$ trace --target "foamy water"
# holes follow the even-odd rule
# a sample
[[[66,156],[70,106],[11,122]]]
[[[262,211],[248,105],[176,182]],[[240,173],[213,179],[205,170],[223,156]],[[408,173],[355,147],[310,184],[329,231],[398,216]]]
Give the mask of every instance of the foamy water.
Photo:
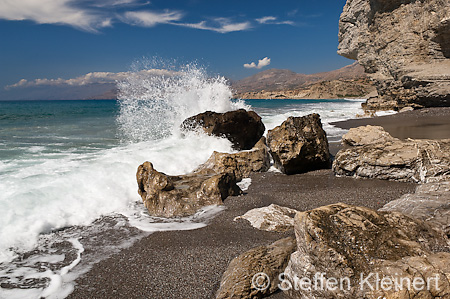
[[[73,281],[95,263],[154,231],[196,229],[205,226],[211,217],[223,210],[221,206],[206,207],[190,218],[164,219],[148,216],[137,192],[135,175],[137,167],[145,161],[151,161],[157,170],[173,175],[188,173],[207,160],[213,151],[231,152],[231,143],[227,140],[195,133],[182,135],[178,127],[185,118],[207,110],[219,112],[252,107],[262,118],[268,130],[280,124],[289,116],[302,116],[314,112],[320,114],[329,138],[338,140],[344,131],[329,125],[330,122],[351,118],[362,112],[359,101],[332,100],[328,101],[275,100],[267,101],[232,101],[230,89],[223,77],[209,78],[204,70],[191,64],[168,72],[165,76],[146,76],[138,69],[125,82],[119,82],[120,98],[118,110],[110,103],[93,103],[98,114],[89,115],[93,109],[88,102],[28,104],[23,102],[20,107],[10,103],[10,112],[0,115],[2,124],[0,150],[0,209],[2,213],[0,220],[0,298],[65,298],[73,289]],[[239,185],[245,190],[252,182],[247,178]]]

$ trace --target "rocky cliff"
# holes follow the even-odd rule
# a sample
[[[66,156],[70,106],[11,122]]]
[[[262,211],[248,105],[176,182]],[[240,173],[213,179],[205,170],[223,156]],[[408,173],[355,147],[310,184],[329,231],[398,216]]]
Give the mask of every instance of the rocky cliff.
[[[415,107],[450,106],[450,0],[347,0],[339,24],[339,46],[338,53],[343,56],[358,61],[376,84],[379,97],[369,99],[365,108],[380,110],[410,106]]]

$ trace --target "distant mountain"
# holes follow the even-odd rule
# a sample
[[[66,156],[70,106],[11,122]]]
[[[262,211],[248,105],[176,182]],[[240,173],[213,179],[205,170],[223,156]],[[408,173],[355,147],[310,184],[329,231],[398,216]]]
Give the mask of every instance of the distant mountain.
[[[338,80],[346,80],[365,79],[366,75],[362,66],[361,66],[357,62],[334,71],[312,74],[309,75],[296,73],[292,71],[283,69],[271,69],[260,72],[254,75],[232,83],[232,87],[236,94],[265,91],[282,91],[298,89],[320,82]]]
[[[97,99],[115,99],[117,96],[117,89],[115,84],[106,83],[102,84],[96,83],[79,86],[62,85],[54,86],[35,86],[2,90],[0,87],[0,100],[6,100],[10,101],[17,100],[74,100]]]
[[[296,73],[290,70],[270,69],[238,81],[230,82],[236,98],[320,98],[343,97],[347,95],[360,96],[365,92],[374,89],[364,73],[363,69],[359,64],[355,63],[337,70],[309,75]],[[121,80],[129,74],[125,73],[101,73],[90,73],[73,79],[41,80],[19,82],[8,88],[0,88],[0,100],[62,100],[85,99],[116,99],[118,92],[115,81]],[[166,74],[166,70],[146,70],[150,74]],[[322,82],[330,82],[326,84],[318,84]],[[348,80],[355,80],[351,82],[344,82]],[[48,82],[42,85],[42,81]]]

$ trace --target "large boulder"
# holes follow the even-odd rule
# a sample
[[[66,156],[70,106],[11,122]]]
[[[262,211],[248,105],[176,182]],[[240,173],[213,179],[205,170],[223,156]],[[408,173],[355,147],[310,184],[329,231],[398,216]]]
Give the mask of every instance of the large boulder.
[[[141,196],[145,206],[152,216],[168,217],[185,216],[192,215],[202,207],[210,205],[220,205],[227,196],[239,195],[242,192],[236,184],[236,179],[232,173],[223,173],[217,174],[209,170],[181,176],[170,176],[165,174],[154,169],[152,163],[146,162],[139,166],[136,174],[138,186],[138,192]]]
[[[268,296],[278,290],[279,279],[278,281],[279,274],[283,272],[287,265],[291,254],[294,252],[296,245],[294,238],[288,237],[277,241],[267,246],[260,246],[252,249],[244,253],[232,260],[222,277],[219,290],[218,290],[216,299],[238,298],[243,299],[260,298]]]
[[[450,179],[450,139],[440,140],[409,139],[404,141],[393,137],[386,132],[382,127],[374,126],[366,126],[364,127],[352,128],[348,133],[343,136],[342,141],[345,147],[336,154],[333,164],[333,171],[338,175],[342,175],[363,178],[374,178],[407,182],[434,182],[442,180]]]
[[[284,207],[274,204],[272,204],[266,207],[257,208],[247,211],[244,215],[238,216],[234,218],[234,221],[237,221],[241,219],[249,222],[255,228],[260,230],[280,232],[284,232],[292,229],[294,225],[294,217],[297,212],[297,210],[286,207]]]
[[[207,134],[221,137],[225,137],[232,142],[234,149],[239,150],[249,150],[258,142],[265,132],[265,127],[259,115],[252,111],[247,111],[243,109],[222,113],[218,113],[209,111],[190,117],[183,121],[181,126],[183,130],[194,130],[200,128]]]
[[[249,151],[243,151],[235,153],[222,153],[214,151],[211,157],[203,164],[198,167],[196,171],[202,171],[209,168],[217,173],[229,172],[227,173],[233,173],[237,181],[241,181],[242,179],[247,177],[253,172],[266,172],[270,167],[270,155],[264,137],[261,137],[260,141]]]
[[[450,106],[450,0],[429,0],[425,1],[399,0],[347,0],[339,21],[339,42],[338,53],[345,57],[356,60],[363,66],[371,79],[375,82],[379,96],[369,99],[363,108],[376,110],[399,109],[406,106],[419,107],[442,106]]]
[[[450,286],[448,278],[450,274],[450,255],[446,235],[421,221],[396,212],[377,212],[367,208],[348,205],[339,203],[296,214],[294,227],[297,243],[297,251],[292,254],[283,279],[282,288],[290,298],[384,298],[440,298],[450,295]],[[405,288],[389,287],[389,280],[409,279],[411,282],[418,277],[425,279],[433,277],[430,287],[424,290],[418,290],[419,286],[407,289],[406,280],[402,280]]]
[[[386,204],[380,211],[396,211],[424,221],[441,229],[450,237],[450,181],[442,181],[444,182],[422,184],[417,187],[414,194],[406,194],[399,198]]]
[[[326,134],[323,128],[318,114],[312,114],[302,117],[290,117],[279,126],[273,129],[268,131],[267,138],[268,145],[274,161],[275,167],[286,174],[292,174],[301,173],[313,170],[325,168],[329,168],[331,164],[328,142]]]

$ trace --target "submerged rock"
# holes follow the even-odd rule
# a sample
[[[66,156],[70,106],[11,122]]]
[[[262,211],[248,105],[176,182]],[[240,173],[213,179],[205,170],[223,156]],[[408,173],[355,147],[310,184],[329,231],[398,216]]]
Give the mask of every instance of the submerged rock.
[[[191,117],[183,121],[181,126],[183,130],[191,130],[201,128],[208,134],[220,137],[225,137],[233,143],[233,147],[237,150],[249,150],[258,142],[265,132],[265,127],[259,115],[252,111],[247,111],[243,109],[222,113],[207,111]]]
[[[236,184],[236,179],[232,173],[223,173],[217,174],[209,170],[181,176],[170,176],[158,171],[154,169],[152,163],[146,162],[139,166],[136,174],[138,185],[138,192],[141,196],[145,206],[151,216],[171,217],[193,215],[196,211],[205,206],[212,205],[220,205],[227,196],[239,195],[242,192]]]
[[[450,0],[407,1],[401,0],[347,0],[339,21],[339,45],[338,54],[351,59],[357,60],[364,68],[369,77],[375,82],[379,96],[368,100],[364,108],[377,110],[400,109],[407,106],[416,107],[450,106]]]
[[[403,141],[393,137],[386,132],[382,127],[372,126],[366,126],[364,127],[352,128],[342,139],[343,143],[346,147],[338,152],[333,163],[333,171],[338,175],[343,175],[364,178],[373,178],[409,182],[420,182],[424,183],[450,179],[450,139],[440,140],[424,140],[420,139],[416,140],[410,139]]]
[[[283,232],[287,231],[293,228],[294,224],[294,217],[297,211],[293,209],[285,207],[280,206],[275,204],[272,204],[266,207],[257,208],[250,210],[243,215],[234,218],[234,221],[241,219],[249,221],[252,226],[260,230],[270,231]]]
[[[295,249],[295,238],[289,237],[275,242],[270,245],[257,247],[250,250],[244,253],[232,260],[222,277],[219,290],[218,290],[216,299],[237,298],[260,298],[268,296],[278,290],[278,286],[279,282],[278,278],[279,274],[283,272],[288,263],[291,254]]]
[[[294,227],[297,243],[297,251],[293,253],[285,272],[285,280],[282,285],[289,298],[369,298],[374,299],[382,297],[391,298],[444,298],[450,294],[450,287],[448,279],[450,272],[450,255],[447,243],[448,239],[444,234],[421,221],[396,212],[377,212],[367,208],[348,205],[339,203],[296,214]],[[412,281],[416,277],[428,278],[437,276],[438,291],[435,287],[423,291],[390,289],[380,287],[380,281],[376,285],[374,279],[392,278],[408,278]],[[299,286],[302,280],[312,282],[309,289]],[[370,281],[371,287],[365,282],[365,278]]]
[[[236,153],[228,154],[230,153],[220,153],[215,151],[212,155],[204,164],[200,165],[196,171],[203,171],[207,169],[213,170],[217,173],[225,173],[223,172],[233,173],[237,181],[240,181],[244,178],[249,176],[253,172],[266,172],[270,167],[270,157],[267,146],[265,143],[265,139],[263,136],[252,149],[248,151],[243,151]]]
[[[329,168],[331,164],[328,142],[325,131],[322,128],[319,114],[311,114],[303,117],[290,117],[279,126],[268,132],[267,137],[268,145],[274,161],[275,167],[286,174],[292,174],[301,173],[313,170],[325,168]]]
[[[399,198],[386,204],[380,211],[396,211],[421,220],[433,225],[442,230],[450,237],[450,181],[446,181],[442,182],[423,184],[418,186],[414,194],[406,194]]]

